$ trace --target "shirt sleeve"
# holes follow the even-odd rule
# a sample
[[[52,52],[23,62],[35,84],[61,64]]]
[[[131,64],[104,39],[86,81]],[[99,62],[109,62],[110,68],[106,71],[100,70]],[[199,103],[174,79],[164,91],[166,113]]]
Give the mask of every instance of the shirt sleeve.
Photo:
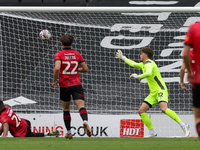
[[[191,48],[193,44],[192,40],[193,42],[193,35],[192,37],[193,32],[192,34],[193,28],[193,26],[191,25],[187,33],[186,32],[186,37],[184,41],[184,44],[187,45],[191,46]]]
[[[153,66],[152,63],[149,63],[144,65],[146,71],[142,74],[140,75],[140,79],[143,79],[148,77],[152,75]]]
[[[135,68],[142,69],[143,65],[142,63],[137,63],[134,61],[127,58],[125,59],[125,63],[126,63],[130,66]]]
[[[79,53],[78,52],[79,56],[79,64],[83,62],[84,62],[84,60],[81,54]]]
[[[59,52],[57,52],[56,54],[55,52],[54,59],[55,61],[60,60],[61,60],[60,57]]]
[[[7,122],[8,124],[9,122],[9,118],[5,116],[2,116],[0,121],[2,125]]]

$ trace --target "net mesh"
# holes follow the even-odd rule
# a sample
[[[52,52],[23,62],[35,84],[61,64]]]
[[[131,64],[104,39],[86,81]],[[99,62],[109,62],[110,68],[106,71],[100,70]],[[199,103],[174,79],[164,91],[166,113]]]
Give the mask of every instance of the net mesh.
[[[169,108],[177,112],[188,113],[192,111],[191,84],[187,85],[189,90],[185,91],[180,88],[179,81],[179,73],[182,62],[181,56],[183,45],[183,41],[189,25],[200,20],[200,13],[52,13],[4,12],[0,13],[1,23],[1,75],[1,97],[5,103],[11,100],[15,102],[11,109],[24,112],[35,111],[40,112],[47,111],[61,111],[62,107],[59,98],[59,89],[51,86],[53,75],[54,61],[53,57],[56,52],[62,50],[61,44],[58,39],[65,34],[72,34],[75,38],[72,48],[80,52],[89,67],[89,73],[79,74],[85,91],[85,96],[86,106],[89,113],[110,113],[115,114],[136,113],[142,102],[149,93],[149,89],[146,80],[135,80],[128,77],[133,73],[142,74],[141,70],[135,69],[115,58],[115,53],[117,49],[121,49],[124,55],[129,58],[139,62],[140,49],[145,46],[149,46],[154,51],[154,55],[153,59],[157,64],[169,91]],[[44,42],[39,39],[39,32],[44,29],[48,29],[52,35],[50,41]],[[17,98],[21,97],[26,98],[35,102],[30,104],[27,100],[25,105]],[[76,112],[77,109],[72,100],[71,105],[71,110]],[[151,111],[156,112],[160,111],[157,104]]]

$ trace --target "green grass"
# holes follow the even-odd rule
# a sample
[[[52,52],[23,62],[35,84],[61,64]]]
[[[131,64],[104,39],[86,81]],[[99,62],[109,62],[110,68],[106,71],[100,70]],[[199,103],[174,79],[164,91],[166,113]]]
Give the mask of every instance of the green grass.
[[[58,138],[1,138],[0,141],[1,149],[10,150],[199,150],[200,148],[200,140],[197,138],[75,138],[71,140],[68,140],[64,138],[60,137]]]

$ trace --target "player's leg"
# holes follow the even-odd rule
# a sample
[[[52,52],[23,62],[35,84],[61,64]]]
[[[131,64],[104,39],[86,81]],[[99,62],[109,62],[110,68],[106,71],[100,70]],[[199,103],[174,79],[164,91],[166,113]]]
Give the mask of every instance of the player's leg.
[[[31,131],[30,126],[31,128],[31,124],[30,121],[29,121],[25,119],[24,119],[27,123],[28,124],[27,128],[27,132],[25,136],[28,137],[34,137],[32,132]]]
[[[199,138],[200,136],[200,108],[193,107],[195,108],[193,108],[194,112],[195,120],[196,128]]]
[[[176,113],[172,110],[168,108],[168,106],[167,102],[159,102],[159,104],[161,111],[167,115],[178,123],[181,121],[181,120]]]
[[[27,128],[27,132],[26,137],[44,137],[45,136],[44,133],[37,133],[31,132],[30,126],[31,128],[31,122],[29,120],[25,119],[22,119],[26,121],[28,125]]]
[[[144,102],[143,102],[138,111],[139,114],[144,123],[150,131],[150,129],[153,129],[152,123],[149,117],[146,113],[146,112],[149,108],[149,105]]]
[[[61,101],[63,108],[63,118],[65,126],[67,130],[67,132],[65,136],[65,138],[67,138],[72,139],[73,137],[71,133],[71,122],[70,107],[70,101],[68,102],[61,100]]]
[[[85,107],[85,102],[84,101],[80,99],[75,99],[77,100],[74,100],[77,107],[79,111],[81,117],[84,122],[88,122],[88,116],[87,111]]]
[[[142,120],[149,130],[149,135],[146,137],[153,137],[157,136],[157,135],[153,128],[152,123],[149,117],[146,113],[148,109],[155,105],[154,99],[152,94],[151,94],[148,96],[147,97],[142,104],[139,109],[138,112]]]
[[[195,84],[195,86],[194,84],[195,88],[194,87],[192,91],[193,93],[193,107],[195,119],[196,128],[199,138],[200,136],[200,84]]]
[[[89,126],[88,121],[88,116],[87,111],[85,107],[84,101],[79,99],[77,99],[76,98],[75,103],[79,111],[81,117],[83,121],[83,125],[88,136],[89,137],[91,137],[92,133]]]
[[[71,120],[70,109],[71,91],[71,87],[66,87],[68,88],[60,88],[60,98],[63,108],[63,118],[65,126],[67,130],[67,132],[65,136],[65,138],[67,138],[72,139],[71,128]]]
[[[79,111],[81,117],[84,122],[88,122],[88,116],[87,111],[85,107],[84,94],[84,93],[83,89],[81,85],[76,85],[78,86],[74,86],[73,89],[72,96],[77,107]]]
[[[56,131],[51,131],[48,133],[43,136],[54,136],[58,137],[60,133],[58,130],[54,130]]]
[[[84,95],[84,91],[83,90],[82,85],[76,85],[78,86],[74,86],[73,89],[72,96],[77,107],[79,111],[81,117],[83,121],[83,125],[88,136],[91,137],[92,134],[88,123],[88,115],[87,111],[85,107]]]
[[[189,125],[186,124],[182,121],[181,120],[176,113],[172,110],[168,108],[168,92],[163,90],[163,91],[158,92],[158,100],[161,111],[177,122],[182,128],[184,132],[186,137],[188,137],[190,133],[189,129]]]

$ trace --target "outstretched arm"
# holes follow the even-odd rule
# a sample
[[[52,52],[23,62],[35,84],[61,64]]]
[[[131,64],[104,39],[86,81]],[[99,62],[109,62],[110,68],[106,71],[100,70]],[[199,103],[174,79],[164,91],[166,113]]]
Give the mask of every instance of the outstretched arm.
[[[125,63],[126,63],[130,66],[135,68],[142,69],[142,63],[137,63],[134,61],[129,59],[125,59]]]
[[[135,68],[142,69],[142,63],[137,63],[134,61],[127,58],[125,57],[127,56],[124,56],[121,50],[118,50],[116,53],[116,58],[118,58],[122,60],[130,66]]]
[[[135,74],[135,73],[130,76],[130,78],[143,79],[148,77],[152,75],[152,73],[153,67],[150,65],[146,65],[144,66],[146,70],[143,74],[139,75]]]

